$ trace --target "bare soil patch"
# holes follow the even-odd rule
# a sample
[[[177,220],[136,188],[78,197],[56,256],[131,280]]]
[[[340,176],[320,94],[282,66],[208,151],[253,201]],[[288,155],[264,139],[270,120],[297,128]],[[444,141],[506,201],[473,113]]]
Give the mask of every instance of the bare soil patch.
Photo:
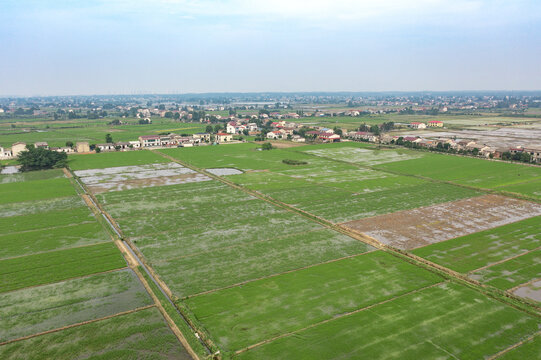
[[[408,250],[457,237],[503,225],[536,216],[541,214],[541,205],[534,203],[496,195],[487,195],[410,210],[347,222],[342,225],[366,234],[385,244],[401,249]]]

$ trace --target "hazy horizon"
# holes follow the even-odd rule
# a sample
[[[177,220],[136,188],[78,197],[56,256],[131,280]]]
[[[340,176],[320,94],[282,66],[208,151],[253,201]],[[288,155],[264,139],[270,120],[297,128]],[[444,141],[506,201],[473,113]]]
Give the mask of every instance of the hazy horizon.
[[[406,2],[397,0],[367,1],[339,0],[315,0],[308,3],[297,0],[274,0],[256,3],[244,0],[204,1],[164,0],[157,1],[93,0],[82,3],[69,1],[6,0],[0,6],[0,39],[3,55],[0,59],[0,96],[133,95],[158,94],[286,92],[442,92],[539,91],[541,86],[541,3],[535,1],[439,0],[417,0]]]

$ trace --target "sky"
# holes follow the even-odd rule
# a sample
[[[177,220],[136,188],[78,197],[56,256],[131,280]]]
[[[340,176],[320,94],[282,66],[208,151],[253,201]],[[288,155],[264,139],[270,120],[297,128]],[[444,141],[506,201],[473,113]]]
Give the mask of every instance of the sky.
[[[292,91],[413,91],[490,90],[541,90],[541,1],[537,0],[273,0],[252,1],[246,0],[84,0],[0,0],[0,96],[173,93]]]

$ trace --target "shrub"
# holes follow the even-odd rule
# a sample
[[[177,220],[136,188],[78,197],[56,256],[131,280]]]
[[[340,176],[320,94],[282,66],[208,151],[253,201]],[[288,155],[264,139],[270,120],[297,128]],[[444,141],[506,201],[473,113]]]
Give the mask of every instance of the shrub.
[[[309,164],[305,161],[295,160],[287,159],[283,159],[282,162],[289,165],[302,165]]]

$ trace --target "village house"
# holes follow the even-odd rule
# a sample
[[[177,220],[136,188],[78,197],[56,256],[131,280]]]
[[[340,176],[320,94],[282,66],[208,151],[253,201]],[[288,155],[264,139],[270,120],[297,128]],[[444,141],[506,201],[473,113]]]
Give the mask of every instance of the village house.
[[[76,145],[76,151],[79,153],[83,153],[90,152],[89,142],[77,142]]]
[[[13,144],[11,150],[13,158],[14,157],[18,157],[19,153],[26,150],[26,143],[22,142],[17,142]]]
[[[154,135],[145,135],[143,136],[139,136],[139,140],[142,148],[155,147],[161,146],[160,145],[160,136]]]
[[[138,141],[129,141],[130,148],[135,149],[140,149],[141,145],[142,144]]]
[[[531,161],[537,163],[541,163],[541,148],[525,148],[525,151],[529,153],[531,157]]]
[[[323,132],[324,133],[320,133],[317,138],[322,141],[325,142],[339,142],[341,138],[340,135],[336,134],[332,134]]]
[[[177,145],[177,143],[175,140],[176,137],[178,137],[178,135],[172,134],[168,135],[160,135],[159,138],[160,138],[159,142],[160,146],[165,147]]]
[[[414,129],[424,129],[426,128],[426,124],[419,122],[411,122],[410,125],[411,128]]]
[[[192,136],[195,142],[199,143],[202,142],[210,142],[210,134],[206,133],[197,133]]]
[[[35,148],[40,148],[49,149],[49,146],[47,142],[37,142],[33,144]]]
[[[99,150],[103,152],[110,151],[114,151],[115,149],[115,145],[112,143],[105,143],[103,144],[97,144],[95,147],[101,149]]]
[[[405,141],[414,143],[412,142],[416,142],[421,138],[417,137],[413,137],[407,136],[402,139]]]
[[[432,120],[433,121],[428,121],[428,127],[443,127],[443,125],[444,125],[442,121]]]
[[[288,113],[283,115],[283,118],[287,118],[298,119],[300,118],[300,115],[296,113]]]
[[[223,133],[219,133],[217,134],[216,135],[215,140],[217,143],[230,142],[234,139],[233,138],[232,134]]]
[[[12,153],[10,149],[5,149],[1,147],[0,148],[0,159],[11,159],[12,157]]]
[[[347,135],[349,139],[361,141],[362,140],[372,142],[377,142],[378,140],[378,136],[377,136],[372,133],[368,132],[362,132],[359,131],[355,132],[349,132]]]
[[[520,146],[519,146],[515,148],[510,148],[509,150],[512,154],[523,153],[527,153],[531,156],[531,161],[535,163],[541,163],[541,149],[539,148],[524,148]]]
[[[487,158],[489,158],[491,154],[494,156],[493,154],[496,152],[496,149],[492,147],[488,146],[483,146],[479,151],[480,155],[483,156]]]
[[[128,142],[119,142],[115,143],[115,149],[118,148],[122,151],[130,150],[130,143]]]
[[[269,139],[275,140],[278,139],[282,139],[284,135],[280,130],[274,130],[276,131],[271,131],[266,134],[266,138]]]

